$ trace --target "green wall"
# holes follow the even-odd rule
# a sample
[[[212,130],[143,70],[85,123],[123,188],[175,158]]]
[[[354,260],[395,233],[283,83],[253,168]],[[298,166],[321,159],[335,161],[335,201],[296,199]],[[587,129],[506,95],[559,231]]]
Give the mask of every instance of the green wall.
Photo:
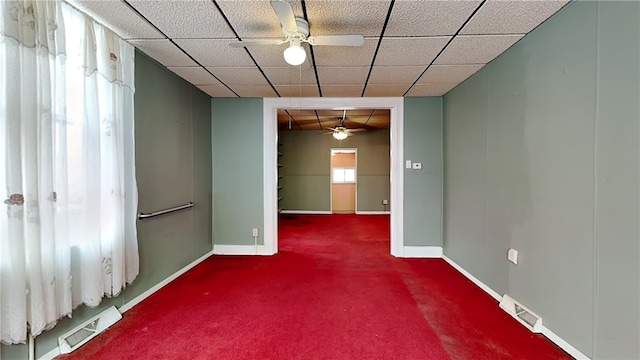
[[[195,205],[192,209],[138,222],[138,234],[140,261],[140,273],[132,285],[126,288],[120,296],[110,299],[105,298],[98,308],[80,307],[73,312],[73,319],[65,318],[53,329],[36,338],[36,357],[42,356],[57,346],[57,337],[110,306],[120,307],[208,252],[212,250],[211,219],[211,116],[210,97],[137,51],[136,54],[135,107],[136,176],[139,194],[139,211],[149,212],[193,201]],[[23,345],[2,346],[1,359],[27,359],[27,348]]]
[[[255,98],[214,98],[211,102],[212,113],[213,173],[214,218],[213,233],[214,244],[231,245],[253,245],[252,228],[258,228],[261,235],[263,231],[264,216],[263,187],[263,100]],[[262,236],[260,236],[259,243],[264,244]]]
[[[422,170],[404,168],[404,246],[442,246],[442,186],[443,157],[442,152],[442,97],[430,97],[428,98],[404,98],[404,159],[422,163]]]
[[[327,131],[285,131],[279,133],[279,151],[281,155],[278,160],[281,165],[279,172],[282,177],[279,183],[284,187],[280,192],[283,198],[278,205],[284,210],[331,211],[330,198],[330,165],[332,148],[357,148],[357,211],[385,211],[382,200],[389,200],[390,192],[389,174],[390,168],[390,145],[389,130],[377,130],[358,133],[340,142],[329,135],[321,135]]]
[[[640,2],[587,2],[577,1],[569,5],[489,65],[445,96],[445,254],[498,293],[508,294],[542,316],[544,325],[586,355],[598,359],[640,359],[640,249],[638,221],[640,217],[640,148],[638,100],[640,96]],[[520,252],[518,266],[507,262],[506,253],[511,246]]]

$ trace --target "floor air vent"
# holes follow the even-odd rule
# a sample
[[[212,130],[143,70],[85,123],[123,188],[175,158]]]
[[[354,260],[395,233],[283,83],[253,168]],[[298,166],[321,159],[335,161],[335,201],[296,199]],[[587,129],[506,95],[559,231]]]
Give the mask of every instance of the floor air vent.
[[[59,337],[58,341],[61,354],[69,353],[75,350],[99,334],[122,318],[121,314],[114,306],[91,318],[82,324],[65,334]]]
[[[538,333],[542,332],[542,318],[532,312],[528,309],[517,302],[512,298],[507,295],[504,295],[499,305],[503,309],[522,324],[533,332]]]

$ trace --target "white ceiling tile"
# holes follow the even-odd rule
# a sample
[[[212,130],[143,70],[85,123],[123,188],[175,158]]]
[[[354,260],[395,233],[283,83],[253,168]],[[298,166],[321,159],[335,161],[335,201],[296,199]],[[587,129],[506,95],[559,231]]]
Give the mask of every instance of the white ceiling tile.
[[[236,38],[220,13],[211,0],[173,0],[169,1],[129,0],[129,3],[170,38]]]
[[[197,85],[198,88],[212,97],[237,97],[233,92],[223,85]]]
[[[263,71],[271,83],[275,85],[315,85],[316,83],[315,73],[312,67],[302,65],[304,66],[271,67],[262,67]]]
[[[428,69],[418,81],[416,84],[421,85],[435,83],[460,83],[475,73],[485,65],[481,64],[474,64],[472,65],[431,65]]]
[[[219,81],[207,71],[201,67],[167,67],[172,71],[187,81],[195,85],[221,85],[220,81]]]
[[[355,86],[336,86],[329,85],[325,86],[322,86],[322,97],[360,97],[363,90],[363,86],[359,85]]]
[[[129,40],[130,43],[143,52],[165,66],[197,66],[197,64],[178,48],[168,40]]]
[[[423,85],[414,85],[408,92],[406,96],[408,97],[431,96],[441,96],[445,94],[458,85],[458,83],[433,83],[435,84]]]
[[[379,40],[376,38],[365,39],[363,46],[358,47],[338,46],[317,46],[313,47],[317,67],[318,66],[370,66]]]
[[[403,84],[368,84],[365,90],[364,96],[369,97],[401,97],[407,90],[410,84],[409,85]]]
[[[207,69],[213,73],[220,81],[230,86],[233,85],[251,85],[251,84],[263,86],[268,86],[268,83],[264,77],[256,67],[226,67],[222,68],[218,67],[207,67]]]
[[[281,25],[277,16],[271,6],[269,1],[259,0],[244,0],[240,1],[236,0],[218,0],[217,2],[223,12],[241,39],[246,40],[246,38],[284,38]],[[290,0],[295,16],[299,17],[303,17],[302,7],[299,0]]]
[[[277,95],[275,91],[268,85],[232,85],[231,88],[242,97],[276,97]]]
[[[112,30],[124,39],[150,39],[157,38],[161,39],[166,38],[145,20],[133,11],[121,0],[104,0],[100,1],[90,0],[65,0],[70,4],[89,15]]]
[[[277,90],[281,97],[319,97],[319,93],[317,85],[288,86],[284,85],[275,86]]]
[[[413,38],[384,38],[379,49],[378,54],[376,58],[375,65],[421,65],[425,66],[429,65],[450,39],[450,35],[445,37]]]
[[[201,65],[206,66],[220,67],[229,66],[227,67],[235,66],[239,67],[254,66],[254,63],[246,52],[244,48],[233,48],[228,45],[229,40],[215,39],[176,39],[176,44],[192,55]]]
[[[434,64],[484,64],[489,62],[509,48],[524,35],[466,35],[455,37],[449,45],[435,61]]]
[[[460,34],[507,34],[528,33],[549,17],[555,13],[566,4],[569,0],[549,0],[525,1],[521,0],[517,1],[509,0],[489,0],[482,7],[465,26]]]
[[[396,1],[385,32],[385,36],[422,36],[445,35],[454,35],[479,5],[481,1],[477,0],[458,0],[436,1],[424,1]]]
[[[315,0],[306,2],[310,31],[311,35],[326,35],[359,34],[365,36],[380,36],[389,7],[390,1],[340,1]]]
[[[319,81],[321,85],[327,84],[328,85],[344,85],[363,84],[368,74],[369,67],[362,66],[360,67],[317,67]]]
[[[405,84],[405,92],[409,87],[409,86],[418,79],[426,67],[424,66],[374,66],[369,79],[368,84]]]

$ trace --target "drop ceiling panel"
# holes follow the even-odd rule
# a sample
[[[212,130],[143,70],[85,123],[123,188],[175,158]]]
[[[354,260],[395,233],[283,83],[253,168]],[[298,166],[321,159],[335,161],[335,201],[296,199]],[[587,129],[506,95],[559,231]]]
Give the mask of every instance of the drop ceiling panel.
[[[403,95],[409,87],[411,85],[405,84],[368,84],[365,93],[365,97],[399,97]]]
[[[383,38],[376,58],[375,65],[421,65],[425,66],[429,65],[450,39],[450,35],[445,37],[413,38]]]
[[[201,67],[169,67],[169,69],[187,81],[195,85],[222,85],[217,79],[204,69]]]
[[[370,38],[365,40],[363,45],[359,47],[337,46],[316,46],[313,48],[317,67],[318,66],[370,66],[377,46],[378,38]]]
[[[256,67],[237,67],[231,68],[227,67],[221,68],[211,67],[207,67],[207,70],[211,71],[220,81],[230,86],[233,85],[248,85],[252,84],[261,86],[268,85],[268,83],[264,77]]]
[[[228,45],[229,40],[219,39],[178,39],[174,41],[182,48],[189,53],[203,66],[222,67],[243,67],[254,66],[254,63],[246,52],[244,48],[233,48]]]
[[[262,67],[263,71],[271,83],[275,85],[287,85],[291,86],[302,85],[316,85],[315,71],[311,67],[303,65],[304,66],[272,67]]]
[[[197,85],[198,88],[212,97],[237,97],[233,92],[223,85]]]
[[[528,33],[536,27],[543,21],[555,13],[567,3],[567,0],[511,1],[505,1],[489,0],[482,7],[466,25],[461,32],[461,34],[507,34]]]
[[[418,79],[426,67],[424,66],[374,66],[371,73],[368,84],[405,84],[405,90],[414,82]]]
[[[469,1],[396,1],[384,36],[422,36],[445,35],[454,35],[478,6],[481,1],[477,0]]]
[[[457,83],[432,83],[434,84],[422,85],[414,85],[407,94],[406,96],[410,97],[425,96],[441,96],[445,94],[459,84]]]
[[[281,97],[319,97],[319,93],[318,88],[316,85],[289,86],[285,85],[274,85]]]
[[[277,95],[273,89],[268,85],[232,85],[231,88],[242,97],[276,97]]]
[[[89,0],[67,0],[67,2],[82,11],[104,24],[124,39],[150,39],[157,38],[161,39],[165,37],[146,21],[130,9],[123,1],[117,0],[105,0],[101,1]]]
[[[390,1],[318,1],[314,0],[306,2],[310,31],[310,35],[329,35],[352,34],[359,34],[365,36],[380,36],[389,7]]]
[[[269,1],[245,0],[241,1],[235,0],[216,1],[231,24],[242,40],[246,40],[246,38],[268,38],[272,37],[277,38],[284,38],[279,20],[272,8]],[[292,6],[295,17],[303,17],[302,7],[300,1],[296,0],[294,1],[288,1]]]
[[[472,65],[431,65],[428,69],[417,82],[417,84],[422,85],[433,83],[458,83],[463,81],[483,67],[482,63]]]
[[[436,60],[433,64],[485,64],[489,62],[506,50],[519,40],[524,35],[466,35],[464,36],[457,36]]]
[[[370,67],[361,66],[359,67],[318,67],[318,76],[320,84],[342,85],[361,84],[365,82]]]
[[[209,38],[235,38],[234,34],[229,28],[212,1],[208,0],[179,0],[163,1],[161,5],[156,1],[140,0],[129,0],[129,3],[145,17],[155,25],[170,38],[196,38],[200,37]]]
[[[198,65],[182,51],[168,40],[129,40],[130,43],[143,52],[165,66],[196,66]]]

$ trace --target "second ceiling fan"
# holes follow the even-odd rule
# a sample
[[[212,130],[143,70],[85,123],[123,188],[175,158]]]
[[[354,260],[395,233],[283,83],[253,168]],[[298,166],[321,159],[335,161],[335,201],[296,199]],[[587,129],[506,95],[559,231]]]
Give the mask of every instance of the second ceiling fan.
[[[285,39],[259,39],[244,41],[238,41],[230,42],[229,45],[233,47],[242,47],[258,45],[277,45],[289,43],[289,47],[284,52],[285,61],[291,65],[301,65],[306,59],[306,51],[300,44],[307,43],[313,46],[361,46],[364,42],[364,37],[361,35],[327,35],[309,36],[309,24],[305,19],[295,17],[292,6],[287,2],[279,0],[274,0],[270,2],[273,9],[280,21]]]

